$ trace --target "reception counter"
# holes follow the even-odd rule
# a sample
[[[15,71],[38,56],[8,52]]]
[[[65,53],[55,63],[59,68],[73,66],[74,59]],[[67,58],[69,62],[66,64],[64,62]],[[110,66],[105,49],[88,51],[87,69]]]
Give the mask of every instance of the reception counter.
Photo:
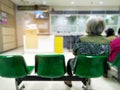
[[[24,41],[24,52],[30,52],[45,53],[62,53],[63,51],[63,37],[61,36],[47,35],[41,35],[37,34],[37,30],[25,30]]]

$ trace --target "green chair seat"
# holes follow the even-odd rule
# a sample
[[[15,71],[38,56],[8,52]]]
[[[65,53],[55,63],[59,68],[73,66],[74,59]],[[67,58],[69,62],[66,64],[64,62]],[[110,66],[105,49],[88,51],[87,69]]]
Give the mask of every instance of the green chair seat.
[[[60,54],[49,54],[45,55],[47,54],[42,55],[44,54],[39,55],[41,54],[35,56],[35,71],[40,77],[47,78],[58,78],[64,76],[65,72],[66,74],[65,64],[65,60],[64,55]]]
[[[106,62],[111,66],[115,66],[119,68],[120,66],[120,54],[119,52],[113,62],[108,62],[110,61]]]
[[[24,85],[19,89],[18,85],[20,84],[17,80],[18,78],[22,78],[26,76],[31,73],[34,67],[32,66],[27,66],[23,57],[24,56],[18,55],[0,55],[0,76],[4,77],[5,78],[15,78],[16,90],[22,90],[20,89],[24,87]]]
[[[76,58],[76,62],[74,72],[75,75],[82,78],[95,78],[103,75],[104,71],[104,63],[106,59],[107,61],[107,57],[105,56],[90,56],[78,55]]]
[[[13,78],[21,78],[27,76],[27,74],[31,74],[29,73],[33,70],[33,66],[27,66],[23,57],[24,56],[18,55],[5,55],[7,56],[4,55],[2,56],[0,56],[0,76],[4,77]]]

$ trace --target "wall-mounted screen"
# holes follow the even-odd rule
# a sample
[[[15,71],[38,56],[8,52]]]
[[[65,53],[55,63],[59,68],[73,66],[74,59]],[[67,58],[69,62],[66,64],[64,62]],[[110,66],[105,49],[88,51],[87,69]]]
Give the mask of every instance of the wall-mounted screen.
[[[49,12],[47,11],[38,10],[34,12],[36,20],[37,19],[48,19],[49,17]]]

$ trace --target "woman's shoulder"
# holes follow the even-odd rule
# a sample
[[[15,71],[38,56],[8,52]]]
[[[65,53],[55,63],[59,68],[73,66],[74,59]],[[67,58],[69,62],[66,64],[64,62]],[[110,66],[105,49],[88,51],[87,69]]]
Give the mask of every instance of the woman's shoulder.
[[[98,43],[109,44],[110,43],[110,39],[109,41],[106,37],[102,36],[96,36],[98,35],[92,36],[93,35],[89,36],[91,35],[88,35],[80,37],[80,40],[84,42],[89,42],[96,43],[100,44]]]
[[[113,43],[111,42],[115,43],[113,42],[118,43],[120,42],[120,37],[118,37],[116,38],[110,42]]]
[[[109,39],[111,41],[117,38],[116,36],[110,36],[106,38]]]

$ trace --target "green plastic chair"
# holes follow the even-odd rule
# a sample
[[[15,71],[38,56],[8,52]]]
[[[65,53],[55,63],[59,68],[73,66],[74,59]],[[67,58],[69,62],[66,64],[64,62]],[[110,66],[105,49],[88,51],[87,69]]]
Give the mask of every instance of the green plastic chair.
[[[106,59],[107,61],[107,56],[89,56],[79,55],[75,58],[77,59],[76,62],[74,72],[75,75],[82,78],[94,78],[102,76],[104,72],[104,63]]]
[[[110,61],[107,62],[109,65],[111,69],[109,70],[113,70],[112,69],[111,67],[115,68],[117,71],[117,75],[115,76],[114,74],[110,73],[111,78],[112,77],[119,82],[120,82],[120,53],[118,53],[113,62],[108,62]]]
[[[34,67],[32,66],[27,66],[24,60],[23,56],[19,55],[4,55],[0,56],[0,76],[7,78],[13,78],[17,79],[18,78],[22,78],[26,76],[31,73]],[[18,90],[18,84],[16,80],[15,79],[16,83],[16,90]]]
[[[41,54],[42,55],[38,54],[40,55],[35,55],[35,71],[38,75],[39,76],[45,78],[58,78],[64,76],[64,75],[66,72],[65,64],[65,60],[64,55],[60,54],[43,54],[45,55]]]
[[[108,64],[111,66],[114,66],[120,68],[120,54],[119,52],[113,62],[109,62],[108,60]]]

